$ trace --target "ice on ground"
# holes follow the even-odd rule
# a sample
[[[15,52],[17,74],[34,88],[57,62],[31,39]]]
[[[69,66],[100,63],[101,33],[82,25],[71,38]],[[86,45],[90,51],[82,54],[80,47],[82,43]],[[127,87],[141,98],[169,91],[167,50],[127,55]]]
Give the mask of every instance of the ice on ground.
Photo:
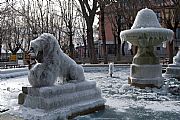
[[[28,73],[28,68],[12,68],[10,69],[1,69],[0,72],[0,80],[3,79],[8,78],[12,78],[20,76],[27,75]]]
[[[102,90],[102,96],[107,100],[106,105],[109,107],[102,111],[88,115],[76,117],[75,120],[89,120],[97,118],[102,119],[108,118],[112,120],[127,119],[131,119],[135,120],[142,119],[162,119],[168,120],[168,117],[171,116],[171,119],[180,119],[180,96],[169,92],[169,87],[179,87],[180,83],[176,79],[172,79],[169,81],[165,81],[165,85],[161,89],[153,88],[140,89],[127,85],[127,78],[129,75],[130,71],[129,67],[121,67],[117,68],[116,65],[114,69],[113,77],[109,77],[108,71],[108,67],[97,67],[99,68],[91,67],[85,68],[85,75],[86,79],[90,80],[94,80],[97,82],[97,86]],[[20,115],[23,113],[18,113],[19,107],[23,107],[17,104],[17,97],[21,90],[21,86],[30,86],[26,75],[21,77],[5,79],[1,79],[0,84],[0,108],[9,109],[7,112]],[[26,108],[27,113],[33,111]],[[24,116],[28,117],[25,114]]]

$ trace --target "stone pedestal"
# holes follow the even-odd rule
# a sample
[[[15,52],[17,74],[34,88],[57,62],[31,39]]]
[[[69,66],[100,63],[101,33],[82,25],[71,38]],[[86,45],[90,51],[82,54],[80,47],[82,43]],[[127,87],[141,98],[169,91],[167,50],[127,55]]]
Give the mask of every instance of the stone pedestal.
[[[178,78],[176,79],[180,80],[180,47],[179,50],[176,55],[176,56],[173,57],[173,64],[169,64],[167,68],[166,67],[166,71],[164,75],[165,77]]]
[[[180,65],[173,64],[169,64],[167,68],[166,69],[166,73],[165,71],[164,77],[175,78],[179,80],[180,80]]]
[[[22,104],[26,107],[29,107],[33,109],[40,109],[44,110],[46,114],[42,116],[38,114],[35,116],[42,119],[47,118],[47,117],[52,120],[60,119],[65,118],[69,118],[73,116],[73,117],[81,114],[86,113],[89,111],[92,112],[92,110],[95,111],[101,109],[105,108],[104,107],[105,100],[101,97],[101,91],[100,89],[96,87],[96,82],[94,81],[82,81],[84,82],[73,83],[69,83],[61,85],[56,85],[48,87],[42,87],[38,88],[30,87],[28,89],[28,93],[25,100],[24,104]],[[31,115],[29,116],[34,116],[32,115]]]
[[[139,88],[152,87],[160,87],[164,84],[164,80],[162,76],[162,67],[159,62],[159,58],[154,54],[153,47],[151,46],[141,47],[143,46],[138,46],[138,50],[136,55],[135,55],[133,59],[133,63],[130,68],[130,75],[128,83],[134,86],[141,87]]]
[[[141,88],[150,87],[160,87],[164,82],[164,80],[162,76],[162,66],[158,64],[152,65],[142,65],[132,64],[130,68],[130,75],[128,83],[132,85],[137,86]]]

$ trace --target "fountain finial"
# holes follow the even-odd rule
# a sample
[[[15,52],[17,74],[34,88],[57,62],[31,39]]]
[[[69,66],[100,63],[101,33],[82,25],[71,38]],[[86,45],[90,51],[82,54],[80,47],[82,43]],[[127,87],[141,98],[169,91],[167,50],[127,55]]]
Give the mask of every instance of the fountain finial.
[[[153,10],[146,8],[144,9],[143,9],[138,12],[133,25],[131,28],[131,29],[144,28],[154,27],[155,28],[161,28],[161,26],[158,20],[156,15],[153,11]]]

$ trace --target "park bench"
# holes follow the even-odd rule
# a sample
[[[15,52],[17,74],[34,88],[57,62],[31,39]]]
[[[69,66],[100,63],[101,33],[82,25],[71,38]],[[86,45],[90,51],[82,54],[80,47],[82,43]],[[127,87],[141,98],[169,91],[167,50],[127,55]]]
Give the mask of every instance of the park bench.
[[[168,64],[169,62],[169,58],[160,57],[160,64],[161,62],[164,66],[164,64]]]
[[[17,62],[6,62],[6,63],[5,67],[8,68],[8,67],[13,68],[11,67],[15,68],[19,65],[18,64]]]
[[[4,62],[0,62],[0,68],[5,68],[6,64]]]
[[[104,62],[104,58],[97,58],[99,63]]]

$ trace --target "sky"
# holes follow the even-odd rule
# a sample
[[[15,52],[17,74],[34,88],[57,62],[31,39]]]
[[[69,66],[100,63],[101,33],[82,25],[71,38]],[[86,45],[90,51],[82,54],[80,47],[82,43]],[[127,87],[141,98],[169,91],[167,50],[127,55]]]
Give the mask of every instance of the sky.
[[[0,8],[4,7],[6,5],[5,1],[6,3],[7,0],[0,0],[1,1],[0,4]],[[17,2],[17,6],[20,6],[20,1],[23,1],[23,0],[9,0],[11,2],[12,1],[16,2],[15,1]],[[98,21],[98,16],[96,14],[95,18],[94,25],[97,25]],[[59,9],[58,3],[57,5],[52,6],[56,8],[56,6],[58,11]],[[44,0],[44,4],[46,4],[46,1],[45,3],[46,0]],[[78,2],[76,3],[79,3],[78,0],[74,0]],[[51,0],[54,1],[59,1],[57,0]],[[25,0],[24,1],[28,1],[29,0]],[[30,1],[31,1],[32,0],[30,0]],[[2,3],[4,4],[1,4]]]

